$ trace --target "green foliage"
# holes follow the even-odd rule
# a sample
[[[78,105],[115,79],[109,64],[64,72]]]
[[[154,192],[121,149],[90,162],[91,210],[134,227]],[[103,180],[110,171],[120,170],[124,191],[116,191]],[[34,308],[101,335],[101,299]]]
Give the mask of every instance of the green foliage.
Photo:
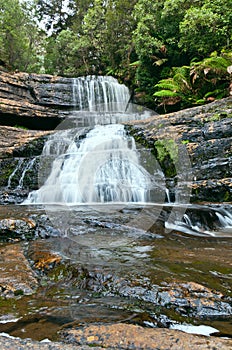
[[[227,68],[232,65],[232,55],[223,53],[220,57],[215,52],[210,55],[212,56],[197,62],[193,62],[191,66],[186,66],[173,68],[172,73],[172,77],[161,80],[154,87],[159,90],[154,93],[155,97],[160,99],[161,104],[175,104],[181,102],[181,107],[186,107],[198,104],[206,103],[208,100],[221,98],[226,96],[227,91],[230,81],[230,75]]]
[[[231,49],[232,29],[231,22],[232,24],[231,0],[225,0],[222,2],[219,0],[204,0],[206,1],[200,2],[198,6],[191,6],[185,13],[183,20],[179,23],[180,33],[180,39],[179,46],[189,53],[194,55],[207,56],[214,50]]]
[[[47,31],[51,32],[58,33],[63,30],[67,29],[67,27],[71,21],[74,15],[76,2],[73,0],[36,0],[35,3],[35,7],[36,15],[39,21],[43,21],[45,27]]]
[[[18,0],[0,0],[0,57],[1,61],[5,63],[5,65],[11,69],[17,69],[23,71],[39,71],[42,65],[41,56],[42,48],[40,44],[42,35],[30,14],[32,10],[29,5]]]
[[[232,24],[231,0],[163,0],[157,1],[149,0],[43,0],[0,0],[0,64],[6,67],[31,72],[42,72],[67,76],[77,76],[91,74],[109,74],[115,76],[135,91],[136,101],[154,109],[159,105],[166,106],[170,109],[181,108],[203,103],[211,99],[224,97],[229,94],[230,74],[231,58]]]

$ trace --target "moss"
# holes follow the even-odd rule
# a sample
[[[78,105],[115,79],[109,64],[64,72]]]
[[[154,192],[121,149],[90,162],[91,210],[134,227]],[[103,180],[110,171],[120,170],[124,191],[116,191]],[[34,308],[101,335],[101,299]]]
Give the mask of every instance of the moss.
[[[14,292],[15,297],[16,296],[20,296],[24,295],[24,291],[20,289],[15,291]]]
[[[224,195],[224,201],[226,202],[230,200],[231,199],[231,195],[230,195],[229,191],[226,191]]]
[[[162,139],[164,140],[159,140],[155,142],[155,147],[157,155],[157,158],[160,163],[163,170],[166,176],[171,177],[175,176],[176,174],[176,169],[175,165],[178,160],[178,146],[175,141],[176,140],[170,139]]]
[[[28,128],[20,125],[14,125],[15,128],[20,128],[21,129],[28,130]]]

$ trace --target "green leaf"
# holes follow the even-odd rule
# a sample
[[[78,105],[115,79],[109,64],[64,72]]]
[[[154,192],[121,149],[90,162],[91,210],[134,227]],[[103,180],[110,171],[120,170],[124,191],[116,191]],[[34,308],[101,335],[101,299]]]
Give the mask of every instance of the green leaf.
[[[179,95],[175,92],[168,90],[160,90],[162,91],[158,91],[153,94],[153,96],[160,97],[175,97]]]

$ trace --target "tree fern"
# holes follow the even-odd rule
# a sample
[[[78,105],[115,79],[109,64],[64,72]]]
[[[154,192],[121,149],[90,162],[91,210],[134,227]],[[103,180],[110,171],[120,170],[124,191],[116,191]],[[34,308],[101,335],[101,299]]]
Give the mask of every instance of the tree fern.
[[[228,74],[227,68],[232,64],[232,59],[229,54],[228,57],[219,56],[215,56],[215,52],[210,57],[206,58],[199,62],[194,62],[191,68],[191,74],[198,74],[202,73],[206,76],[210,73],[214,74],[212,75],[217,75],[218,77],[223,76]]]
[[[160,99],[161,105],[169,104],[174,104],[181,101],[181,107],[187,107],[196,104],[200,104],[212,101],[212,99],[219,99],[224,97],[228,94],[230,81],[230,68],[232,65],[232,52],[224,53],[219,56],[214,52],[211,56],[198,62],[192,62],[191,66],[174,67],[172,70],[172,76],[169,78],[161,80],[154,87],[158,90],[153,95],[159,99]],[[177,99],[173,99],[174,96]]]

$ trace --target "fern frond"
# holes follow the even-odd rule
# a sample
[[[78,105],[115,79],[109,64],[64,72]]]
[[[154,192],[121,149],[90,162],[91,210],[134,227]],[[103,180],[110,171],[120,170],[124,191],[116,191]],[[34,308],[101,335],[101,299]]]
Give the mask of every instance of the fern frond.
[[[168,90],[161,90],[156,92],[155,92],[153,96],[160,97],[164,97],[162,98],[169,97],[175,97],[179,95],[175,92]]]
[[[178,85],[172,80],[166,79],[168,80],[163,80],[159,82],[159,83],[154,86],[157,88],[166,90],[177,91],[178,89]]]

